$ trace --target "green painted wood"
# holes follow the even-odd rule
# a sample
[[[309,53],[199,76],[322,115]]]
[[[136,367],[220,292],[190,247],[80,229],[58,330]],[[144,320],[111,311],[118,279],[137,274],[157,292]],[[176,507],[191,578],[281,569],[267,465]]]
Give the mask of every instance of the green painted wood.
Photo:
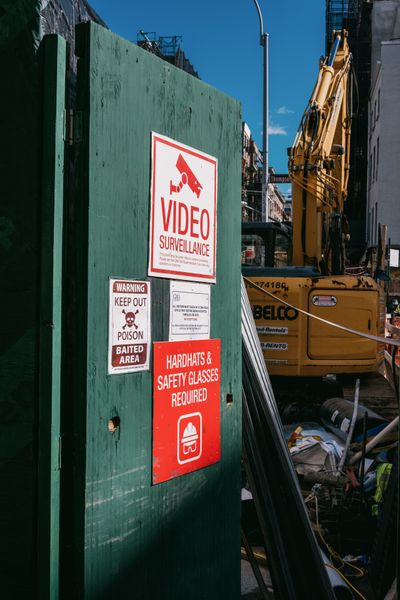
[[[78,97],[83,126],[83,139],[77,146],[80,164],[75,227],[79,257],[76,262],[76,354],[72,358],[77,375],[69,396],[76,399],[73,420],[77,446],[71,472],[75,472],[73,501],[69,523],[74,523],[72,570],[68,579],[76,596],[88,599],[121,598],[179,600],[234,599],[240,596],[240,485],[241,415],[240,266],[241,111],[238,102],[98,26],[90,24],[79,27]],[[217,283],[212,288],[211,337],[222,339],[221,428],[221,462],[159,485],[152,486],[152,372],[107,376],[108,277],[146,278],[148,257],[150,169],[150,142],[152,130],[218,157]],[[152,279],[152,316],[153,340],[167,340],[169,280]],[[116,414],[122,421],[117,434],[108,432],[107,421]],[[227,394],[232,394],[233,402],[227,405]]]
[[[40,67],[37,50],[40,28],[39,1],[14,2],[0,0],[0,71],[1,75],[0,116],[1,143],[0,148],[0,538],[0,559],[1,597],[19,600],[30,598],[35,588],[36,538],[36,426],[39,326],[38,322],[39,300],[40,235],[40,175],[41,153],[40,100],[41,90]]]
[[[66,41],[58,36],[52,35],[44,38],[42,50],[44,87],[43,94],[43,146],[41,224],[41,235],[40,324],[39,378],[38,436],[38,515],[37,590],[38,598],[56,600],[58,596],[59,564],[59,530],[61,445],[60,428],[62,312],[63,222],[64,168],[64,129],[66,58]]]

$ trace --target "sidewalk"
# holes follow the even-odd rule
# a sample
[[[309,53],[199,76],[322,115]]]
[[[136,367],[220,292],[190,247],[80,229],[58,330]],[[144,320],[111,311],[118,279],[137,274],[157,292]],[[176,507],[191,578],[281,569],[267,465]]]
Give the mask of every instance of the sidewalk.
[[[241,598],[247,600],[259,600],[263,597],[259,594],[258,585],[256,580],[251,566],[248,560],[242,559],[241,562]],[[260,566],[261,571],[268,588],[272,593],[272,585],[270,577],[268,570],[264,567]]]

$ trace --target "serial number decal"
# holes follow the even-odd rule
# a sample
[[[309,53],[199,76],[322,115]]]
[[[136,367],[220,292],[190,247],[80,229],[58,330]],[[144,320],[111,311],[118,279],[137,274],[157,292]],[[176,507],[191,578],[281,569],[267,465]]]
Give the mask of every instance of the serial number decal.
[[[299,312],[295,309],[285,305],[280,305],[273,304],[269,305],[253,305],[253,315],[255,320],[261,320],[259,319],[270,320],[285,320],[292,321],[298,319]]]
[[[288,344],[283,342],[261,342],[261,346],[262,350],[284,350],[284,351],[288,350]]]
[[[267,281],[261,280],[263,281],[255,281],[254,283],[259,286],[259,287],[269,289],[267,288],[274,289],[282,289],[286,291],[288,291],[288,287],[286,283],[287,282],[275,281]]]
[[[280,327],[262,326],[258,326],[256,327],[258,334],[282,335],[288,335],[288,327]]]

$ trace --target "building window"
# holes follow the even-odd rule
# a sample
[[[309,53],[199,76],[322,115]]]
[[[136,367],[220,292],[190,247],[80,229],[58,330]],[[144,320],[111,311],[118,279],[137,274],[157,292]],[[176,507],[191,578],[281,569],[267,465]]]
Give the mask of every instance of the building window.
[[[369,161],[368,178],[368,182],[369,188],[371,185],[372,167],[372,155],[370,154]]]
[[[376,146],[376,179],[378,179],[378,175],[379,159],[379,143],[380,141],[378,136]]]
[[[375,245],[377,244],[378,238],[378,222],[377,205],[377,201],[375,204],[375,230],[374,234],[375,240]]]
[[[371,245],[374,245],[374,239],[375,221],[375,210],[373,206],[371,216],[371,230],[370,235]]]
[[[363,147],[361,146],[356,146],[354,152],[355,152],[355,156],[360,157],[364,156],[363,155]]]
[[[372,181],[373,183],[376,179],[376,148],[374,145],[373,154],[373,168],[372,177]]]

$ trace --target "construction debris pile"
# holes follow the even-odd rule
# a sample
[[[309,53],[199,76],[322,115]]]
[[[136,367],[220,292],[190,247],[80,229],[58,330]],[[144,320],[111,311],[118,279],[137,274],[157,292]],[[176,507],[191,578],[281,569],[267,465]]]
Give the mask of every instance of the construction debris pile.
[[[326,581],[327,571],[334,596],[342,598],[360,598],[366,600],[383,600],[396,578],[397,559],[398,443],[398,416],[391,421],[359,403],[360,381],[355,381],[353,402],[339,397],[326,399],[320,406],[318,418],[312,421],[296,420],[282,426],[271,386],[257,341],[257,334],[245,305],[246,298],[242,298],[243,373],[244,433],[244,460],[249,490],[252,496],[260,533],[259,539],[264,546],[275,594],[279,597],[293,597],[281,586],[291,581],[297,593],[306,594],[306,584],[299,575],[293,578],[289,575],[300,565],[303,573],[313,574],[312,597],[331,598]],[[300,554],[295,538],[302,540]],[[318,543],[320,555],[314,554]],[[270,597],[265,590],[263,597]]]
[[[374,412],[358,404],[358,384],[353,402],[339,398],[328,399],[321,405],[319,422],[303,422],[284,426],[285,437],[314,529],[321,544],[335,566],[347,579],[360,578],[367,572],[376,598],[384,598],[396,575],[396,514],[398,469],[397,464],[397,432],[398,418],[390,422]]]

